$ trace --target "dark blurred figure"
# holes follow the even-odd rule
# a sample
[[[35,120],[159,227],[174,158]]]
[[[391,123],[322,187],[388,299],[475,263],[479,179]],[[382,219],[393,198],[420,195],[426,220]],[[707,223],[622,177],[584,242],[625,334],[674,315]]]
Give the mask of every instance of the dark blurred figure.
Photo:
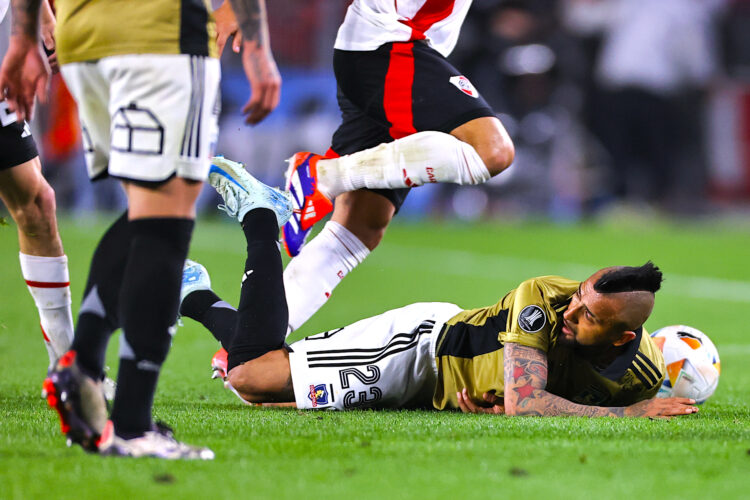
[[[676,213],[694,213],[704,207],[707,182],[703,126],[707,87],[717,72],[716,23],[722,0],[563,0],[563,13],[567,26],[580,35],[597,38],[600,43],[593,72],[594,88],[588,105],[590,125],[612,157],[609,184],[612,196],[635,203],[647,202]]]
[[[459,43],[450,59],[480,88],[485,99],[500,113],[516,147],[515,162],[508,172],[480,187],[464,188],[445,187],[456,192],[452,206],[459,216],[475,217],[485,212],[511,213],[515,212],[547,213],[558,220],[576,220],[584,215],[591,200],[600,190],[596,176],[585,171],[591,163],[586,130],[579,125],[582,74],[586,72],[586,59],[578,41],[562,30],[558,18],[557,0],[475,0],[474,9],[469,12]],[[470,207],[470,201],[481,200],[485,207]],[[502,196],[479,197],[479,190]],[[463,191],[473,191],[464,197]]]

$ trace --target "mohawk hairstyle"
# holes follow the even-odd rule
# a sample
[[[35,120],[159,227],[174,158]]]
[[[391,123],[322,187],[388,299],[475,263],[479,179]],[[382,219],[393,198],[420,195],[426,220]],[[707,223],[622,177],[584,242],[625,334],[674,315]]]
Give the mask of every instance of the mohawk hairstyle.
[[[654,293],[660,289],[662,280],[662,272],[650,260],[640,267],[625,266],[616,268],[603,274],[594,285],[594,290],[600,293],[612,293],[638,291],[646,291]]]

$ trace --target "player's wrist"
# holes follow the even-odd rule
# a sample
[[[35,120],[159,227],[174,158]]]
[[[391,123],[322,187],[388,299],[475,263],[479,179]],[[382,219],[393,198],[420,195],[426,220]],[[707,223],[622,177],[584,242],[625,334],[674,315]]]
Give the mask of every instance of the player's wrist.
[[[10,41],[11,42],[9,47],[14,47],[19,50],[25,50],[36,47],[40,39],[37,33],[33,34],[24,32],[19,32],[11,34]]]

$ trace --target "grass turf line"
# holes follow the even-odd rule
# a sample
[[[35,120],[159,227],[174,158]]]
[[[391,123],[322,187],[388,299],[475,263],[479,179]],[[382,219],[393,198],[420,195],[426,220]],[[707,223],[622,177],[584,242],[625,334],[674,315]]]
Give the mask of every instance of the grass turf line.
[[[427,224],[393,226],[381,247],[337,289],[331,301],[296,336],[315,333],[421,300],[452,301],[469,308],[491,304],[523,278],[565,270],[582,273],[568,277],[583,279],[586,271],[613,264],[639,264],[650,258],[665,271],[667,280],[647,329],[683,322],[705,330],[717,344],[722,360],[723,375],[716,395],[693,417],[668,421],[561,418],[514,418],[411,411],[306,412],[246,408],[209,378],[208,362],[217,345],[206,331],[189,319],[179,331],[162,374],[155,409],[156,417],[174,426],[180,440],[211,446],[217,454],[215,462],[199,463],[102,458],[65,447],[56,417],[38,396],[46,362],[35,310],[19,273],[14,225],[0,227],[2,299],[0,303],[0,498],[174,498],[241,497],[262,498],[424,498],[483,497],[576,498],[594,495],[610,498],[669,498],[742,497],[746,489],[745,479],[750,463],[750,410],[747,403],[750,375],[745,359],[750,353],[744,325],[747,302],[718,298],[696,298],[668,288],[671,276],[694,276],[750,284],[746,255],[750,240],[746,233],[721,227],[660,225],[653,227],[590,226],[556,227],[543,224],[465,225]],[[236,304],[245,248],[238,226],[203,220],[197,226],[191,256],[207,266],[217,293]],[[78,307],[91,253],[105,227],[104,222],[61,220],[61,231],[71,267],[74,307]],[[108,362],[116,370],[117,337],[110,347]]]

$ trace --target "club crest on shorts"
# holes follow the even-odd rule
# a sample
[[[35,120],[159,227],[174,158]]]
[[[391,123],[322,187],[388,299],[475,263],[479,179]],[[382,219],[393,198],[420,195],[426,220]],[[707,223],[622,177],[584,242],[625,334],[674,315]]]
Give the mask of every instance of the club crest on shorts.
[[[308,395],[308,399],[312,402],[312,407],[316,407],[320,405],[327,405],[329,401],[328,391],[325,384],[319,384],[317,385],[310,385],[310,390]]]
[[[479,94],[476,89],[469,80],[469,79],[462,75],[454,76],[449,79],[449,82],[458,88],[462,92],[467,95],[474,98],[478,98]]]
[[[522,330],[528,333],[535,333],[542,329],[546,323],[546,316],[543,310],[538,305],[528,305],[520,313],[518,317],[518,324]]]

